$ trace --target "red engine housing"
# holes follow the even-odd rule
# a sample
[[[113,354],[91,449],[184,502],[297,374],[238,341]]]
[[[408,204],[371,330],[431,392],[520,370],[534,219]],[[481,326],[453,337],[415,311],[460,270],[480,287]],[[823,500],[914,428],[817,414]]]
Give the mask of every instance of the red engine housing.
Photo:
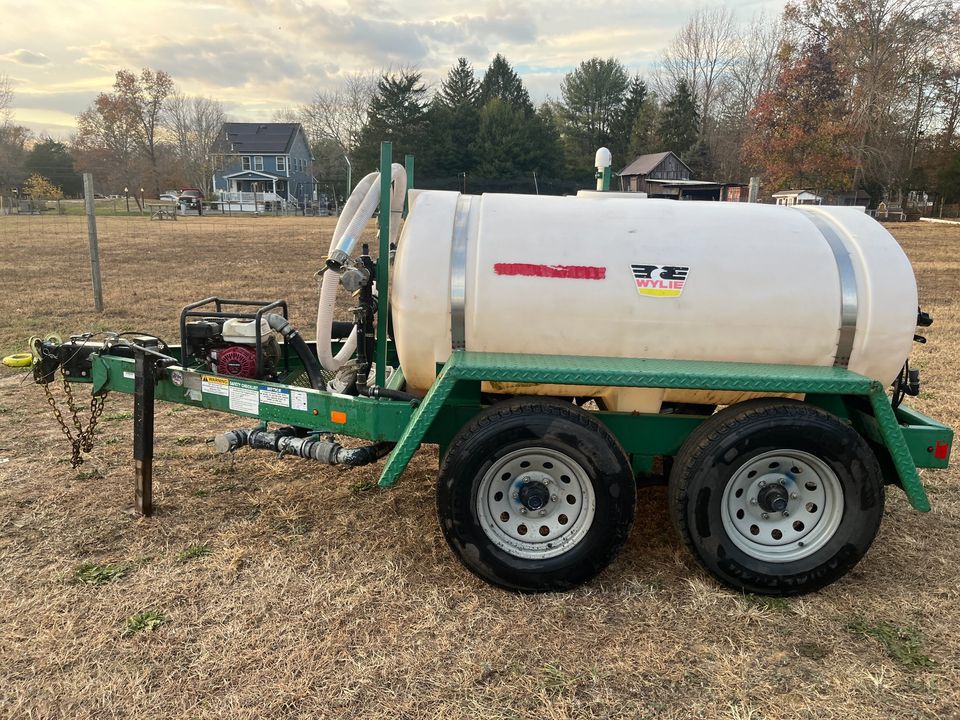
[[[232,345],[227,347],[216,350],[214,370],[217,374],[248,378],[256,378],[256,351],[254,347],[245,345]]]

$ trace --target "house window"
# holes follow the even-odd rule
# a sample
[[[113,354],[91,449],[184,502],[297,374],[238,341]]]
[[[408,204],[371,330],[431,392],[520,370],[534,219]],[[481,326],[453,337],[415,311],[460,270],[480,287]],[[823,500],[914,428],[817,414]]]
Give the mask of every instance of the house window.
[[[263,156],[254,156],[254,171],[263,171]]]
[[[278,172],[286,172],[287,169],[286,164],[286,157],[282,156],[276,156],[276,168]]]
[[[249,156],[242,156],[241,160],[242,164],[242,170],[247,171],[251,169],[251,164]]]

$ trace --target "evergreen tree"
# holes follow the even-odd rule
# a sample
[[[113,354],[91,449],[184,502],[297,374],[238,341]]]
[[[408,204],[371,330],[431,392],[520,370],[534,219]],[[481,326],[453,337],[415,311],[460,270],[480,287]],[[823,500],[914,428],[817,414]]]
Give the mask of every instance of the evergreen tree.
[[[614,142],[616,131],[623,112],[629,80],[626,70],[620,62],[614,59],[592,58],[583,62],[574,70],[566,75],[561,87],[565,125],[565,138],[569,166],[588,173],[592,169],[595,150],[602,146],[610,147]]]
[[[663,107],[659,124],[659,137],[662,150],[670,150],[682,156],[697,142],[700,118],[695,99],[687,81],[681,78],[677,83],[673,94]]]
[[[561,127],[560,118],[549,103],[543,103],[537,111],[532,124],[532,138],[534,151],[531,158],[533,165],[531,169],[535,170],[542,178],[560,178],[564,173],[563,150],[561,139]]]
[[[629,157],[633,129],[650,95],[646,84],[638,73],[631,79],[622,105],[612,125],[611,139],[609,147],[614,157],[614,166],[623,167],[634,159]]]
[[[440,176],[451,176],[464,172],[472,172],[477,164],[474,149],[479,128],[479,84],[474,76],[473,69],[465,58],[460,58],[448,73],[433,101],[430,112],[429,145],[434,158],[434,169]]]
[[[529,95],[520,78],[507,61],[499,52],[494,58],[485,73],[479,88],[479,101],[481,106],[485,106],[491,100],[496,98],[513,107],[521,110],[529,115],[533,114],[534,110]]]
[[[82,192],[82,179],[74,170],[74,164],[73,159],[66,145],[57,141],[47,138],[35,144],[26,157],[24,163],[24,168],[28,174],[36,174],[44,176],[54,185],[60,188],[66,196],[79,196]]]
[[[626,155],[624,159],[626,165],[639,155],[656,152],[658,147],[657,130],[659,123],[660,108],[655,94],[648,92],[644,97],[630,131]]]
[[[379,80],[368,110],[366,122],[361,130],[357,150],[354,156],[354,165],[365,172],[379,167],[379,149],[381,141],[391,141],[393,145],[393,158],[401,163],[405,153],[417,154],[419,168],[428,171],[431,159],[426,143],[427,135],[427,90],[420,73],[408,69],[384,74]]]
[[[467,106],[478,107],[480,95],[480,86],[475,77],[473,68],[465,58],[460,57],[455,65],[450,69],[437,94],[436,100],[450,110]]]
[[[480,113],[479,129],[476,146],[478,160],[477,173],[484,177],[491,178],[497,177],[508,178],[517,176],[526,170],[526,156],[530,149],[529,137],[527,131],[529,127],[523,112],[507,102],[497,97],[492,97],[483,107]]]
[[[531,175],[535,171],[539,177],[557,177],[562,168],[562,157],[558,125],[549,105],[542,106],[540,111],[528,116],[526,112],[494,97],[480,111],[480,123],[477,141],[477,173],[484,178],[514,178]]]

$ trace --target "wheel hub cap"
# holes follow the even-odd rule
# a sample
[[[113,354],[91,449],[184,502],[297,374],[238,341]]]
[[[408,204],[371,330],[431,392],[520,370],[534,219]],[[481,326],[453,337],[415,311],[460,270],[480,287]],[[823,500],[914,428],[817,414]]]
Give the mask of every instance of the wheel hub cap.
[[[483,475],[477,489],[476,504],[477,516],[484,533],[497,547],[514,556],[526,559],[547,559],[567,552],[584,538],[594,519],[596,500],[591,480],[582,466],[567,454],[550,448],[530,447],[510,452],[496,460]]]
[[[778,483],[761,488],[758,494],[758,503],[761,508],[768,512],[782,512],[787,509],[788,503],[788,495],[786,489]]]
[[[546,484],[538,480],[531,482],[526,476],[520,479],[524,483],[518,494],[518,499],[529,511],[537,511],[546,506],[550,499],[550,492]]]
[[[844,504],[842,486],[834,471],[821,459],[807,452],[791,449],[769,451],[750,459],[734,472],[724,490],[721,502],[721,518],[728,537],[738,548],[754,558],[770,562],[788,562],[801,559],[815,553],[832,538],[843,516]]]

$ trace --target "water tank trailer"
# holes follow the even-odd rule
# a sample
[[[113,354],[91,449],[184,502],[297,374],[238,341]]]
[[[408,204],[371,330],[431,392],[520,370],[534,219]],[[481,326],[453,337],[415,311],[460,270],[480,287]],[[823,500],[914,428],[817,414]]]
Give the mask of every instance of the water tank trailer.
[[[32,367],[37,383],[91,384],[94,417],[108,391],[134,394],[134,500],[141,513],[152,513],[153,411],[157,399],[246,417],[252,426],[223,431],[214,441],[220,453],[249,447],[355,467],[385,459],[378,484],[393,487],[421,443],[438,443],[441,459],[436,491],[440,527],[455,555],[474,573],[497,586],[520,591],[561,591],[589,581],[613,562],[632,530],[638,483],[666,483],[673,526],[698,562],[723,584],[747,592],[784,596],[818,589],[846,574],[868,550],[880,526],[886,485],[899,486],[915,510],[930,509],[917,469],[947,467],[953,432],[901,403],[919,391],[919,375],[906,361],[918,329],[931,323],[918,308],[913,268],[896,242],[879,223],[853,209],[664,201],[609,194],[610,153],[598,152],[598,189],[573,198],[412,191],[413,160],[393,165],[391,145],[383,143],[380,169],[359,182],[339,220],[322,274],[315,343],[288,323],[286,302],[207,298],[181,310],[179,346],[152,337],[116,334],[34,339],[30,355],[7,360]],[[354,322],[333,322],[333,308],[341,286],[355,294]],[[379,250],[375,259],[357,239],[379,207]],[[75,464],[92,446],[92,426],[71,437]],[[341,445],[344,435],[367,443]]]

